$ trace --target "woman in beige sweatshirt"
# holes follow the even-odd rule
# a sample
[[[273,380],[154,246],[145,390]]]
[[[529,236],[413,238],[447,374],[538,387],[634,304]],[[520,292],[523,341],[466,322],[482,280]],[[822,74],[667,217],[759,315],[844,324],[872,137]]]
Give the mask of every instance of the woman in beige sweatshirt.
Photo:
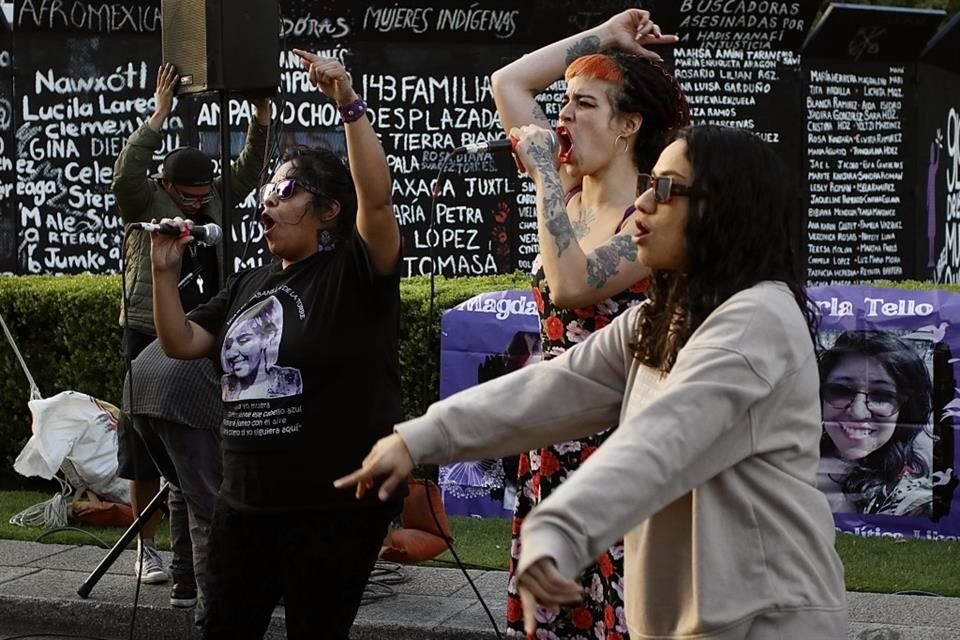
[[[536,605],[575,605],[583,596],[572,578],[614,540],[625,535],[625,595],[627,624],[631,638],[708,640],[844,640],[848,635],[843,569],[835,550],[833,521],[826,500],[815,486],[821,428],[818,373],[812,338],[813,315],[802,286],[798,201],[787,187],[788,175],[771,147],[748,132],[705,125],[684,130],[659,158],[652,176],[639,176],[636,239],[641,260],[654,271],[649,302],[628,312],[562,356],[477,386],[431,406],[425,415],[396,426],[396,433],[378,442],[357,472],[337,481],[337,487],[354,486],[361,496],[376,478],[385,478],[379,492],[385,497],[418,464],[494,457],[587,435],[616,422],[620,427],[582,467],[531,514],[521,530],[522,552],[517,573],[528,629],[532,629]],[[524,138],[516,149],[535,182],[538,167],[552,160],[541,135]]]

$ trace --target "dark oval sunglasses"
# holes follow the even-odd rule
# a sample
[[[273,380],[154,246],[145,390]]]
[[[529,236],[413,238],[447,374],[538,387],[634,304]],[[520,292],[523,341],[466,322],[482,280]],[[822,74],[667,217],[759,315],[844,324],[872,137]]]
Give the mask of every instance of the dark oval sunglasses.
[[[653,188],[654,198],[657,203],[667,203],[675,196],[688,196],[692,195],[693,191],[692,187],[685,185],[675,184],[671,176],[655,176],[651,174],[640,173],[637,178],[636,198],[639,197],[648,190]]]
[[[270,195],[276,194],[278,200],[286,200],[293,196],[298,185],[306,191],[319,197],[323,195],[319,190],[290,178],[274,182],[270,182],[266,183],[260,188],[259,197],[261,203],[265,201]]]

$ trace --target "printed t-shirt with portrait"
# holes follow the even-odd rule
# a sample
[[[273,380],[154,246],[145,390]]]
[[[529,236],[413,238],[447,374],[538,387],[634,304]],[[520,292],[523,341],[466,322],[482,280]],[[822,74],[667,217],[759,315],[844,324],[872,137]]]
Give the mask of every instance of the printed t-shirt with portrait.
[[[283,270],[279,262],[232,276],[217,297],[190,313],[189,318],[217,337],[211,357],[219,369],[224,410],[223,436],[224,478],[220,494],[235,509],[258,511],[283,511],[377,504],[374,494],[359,502],[352,492],[333,489],[333,480],[356,469],[377,440],[390,433],[402,416],[397,346],[399,327],[399,268],[387,277],[376,273],[361,239],[355,235],[332,251],[320,252]]]

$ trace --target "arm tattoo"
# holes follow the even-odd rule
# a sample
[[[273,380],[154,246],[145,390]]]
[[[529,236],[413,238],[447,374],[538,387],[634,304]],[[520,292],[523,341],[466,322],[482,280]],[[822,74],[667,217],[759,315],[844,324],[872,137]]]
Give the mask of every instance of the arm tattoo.
[[[573,224],[574,231],[576,239],[580,240],[586,236],[590,231],[592,222],[594,221],[595,217],[594,213],[581,207],[576,220]]]
[[[565,62],[568,65],[577,58],[582,56],[599,52],[600,48],[600,37],[593,35],[584,38],[576,42],[567,50]]]
[[[558,175],[554,172],[543,173],[543,184],[542,205],[543,221],[547,230],[553,238],[557,248],[558,258],[572,243],[576,242],[575,233],[565,210],[563,188]],[[542,166],[541,161],[538,157],[538,166]],[[549,152],[545,152],[549,159]]]
[[[533,119],[532,123],[543,127],[544,128],[551,128],[550,123],[539,103],[535,102],[534,103],[531,115]]]
[[[638,252],[637,246],[630,236],[620,235],[615,237],[605,245],[597,248],[587,259],[587,281],[589,285],[597,289],[601,288],[613,277],[617,275],[619,262],[622,259],[628,262],[635,262]]]

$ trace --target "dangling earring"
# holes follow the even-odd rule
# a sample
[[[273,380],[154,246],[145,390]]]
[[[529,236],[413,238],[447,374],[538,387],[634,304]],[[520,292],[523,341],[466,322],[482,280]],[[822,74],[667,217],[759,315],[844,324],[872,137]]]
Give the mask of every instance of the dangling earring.
[[[323,252],[330,251],[334,249],[336,245],[336,240],[332,232],[327,229],[323,229],[319,232],[318,239],[318,251]]]
[[[629,148],[629,143],[627,139],[620,133],[615,140],[615,147],[619,153],[626,153]],[[623,148],[621,149],[618,144],[623,143]]]

